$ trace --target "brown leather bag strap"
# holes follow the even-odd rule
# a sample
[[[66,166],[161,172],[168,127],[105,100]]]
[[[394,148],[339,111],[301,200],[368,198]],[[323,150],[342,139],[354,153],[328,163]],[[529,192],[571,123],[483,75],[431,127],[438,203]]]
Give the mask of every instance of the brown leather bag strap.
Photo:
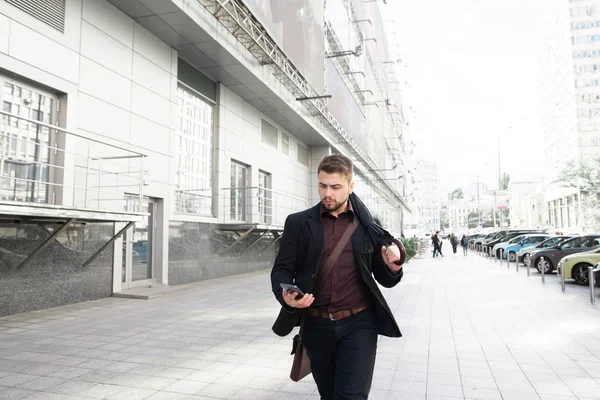
[[[343,250],[354,232],[359,224],[358,218],[354,215],[353,221],[346,229],[343,235],[340,240],[337,244],[327,262],[319,269],[318,274],[317,281],[313,287],[317,290],[313,290],[313,294],[316,298],[316,292],[321,287],[322,283],[326,277],[330,274],[333,267],[339,258]]]

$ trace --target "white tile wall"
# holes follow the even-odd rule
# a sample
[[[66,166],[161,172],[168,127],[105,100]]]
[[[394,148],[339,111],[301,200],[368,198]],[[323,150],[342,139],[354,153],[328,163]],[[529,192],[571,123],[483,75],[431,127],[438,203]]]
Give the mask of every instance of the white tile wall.
[[[166,71],[170,71],[172,66],[171,53],[172,49],[166,44],[157,38],[139,24],[135,24],[134,35],[134,45],[133,49],[137,52],[158,65]]]
[[[8,18],[0,14],[0,52],[3,53],[8,54],[9,44],[10,21]]]
[[[133,73],[132,77],[134,82],[150,90],[166,99],[170,99],[172,94],[171,75],[168,70],[165,70],[137,53],[134,53],[133,58]]]
[[[78,99],[78,117],[77,124],[79,128],[107,137],[116,138],[126,141],[130,134],[131,113],[128,111],[88,95],[84,93],[80,92]]]
[[[77,82],[78,78],[78,74],[79,58],[77,53],[37,32],[25,26],[13,21],[10,25],[9,50],[9,55],[28,64],[34,65],[39,68],[72,82]]]
[[[170,101],[135,83],[133,83],[132,90],[132,112],[169,128],[170,120]]]
[[[157,153],[168,154],[171,146],[170,140],[171,132],[169,128],[151,121],[147,119],[134,114],[131,115],[131,124],[130,143],[134,143],[143,148]]]
[[[106,33],[129,48],[133,48],[133,38],[135,22],[128,16],[117,9],[109,3],[105,1],[91,0],[83,0],[83,19],[100,30]]]
[[[131,49],[104,32],[92,25],[84,21],[82,24],[81,47],[81,54],[99,63],[125,77],[131,80],[132,62],[133,55]]]
[[[130,80],[87,58],[81,56],[80,68],[79,90],[82,92],[124,109],[129,110],[131,105],[131,95],[132,85]]]

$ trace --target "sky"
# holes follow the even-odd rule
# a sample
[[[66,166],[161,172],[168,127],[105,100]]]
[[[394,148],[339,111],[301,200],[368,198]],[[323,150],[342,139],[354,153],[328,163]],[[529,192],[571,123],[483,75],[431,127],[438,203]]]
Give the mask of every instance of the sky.
[[[416,143],[416,157],[438,162],[441,198],[458,186],[467,189],[478,177],[492,188],[498,187],[498,148],[500,152],[500,170],[510,174],[512,182],[540,177],[543,147],[535,145],[541,143],[540,108],[536,35],[536,15],[535,0],[388,0],[388,4],[380,6],[391,19],[387,24],[389,41],[398,44],[396,52],[403,62],[396,67],[402,81],[408,82],[403,88],[404,108],[412,107],[414,113],[408,115],[413,138]]]

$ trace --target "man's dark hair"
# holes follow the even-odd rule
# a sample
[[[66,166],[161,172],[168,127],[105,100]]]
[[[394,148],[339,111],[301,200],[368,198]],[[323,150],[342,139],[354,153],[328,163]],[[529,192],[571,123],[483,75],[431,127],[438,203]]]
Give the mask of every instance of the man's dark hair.
[[[353,172],[353,165],[351,160],[347,157],[341,154],[332,154],[334,155],[325,156],[320,163],[318,167],[318,174],[322,171],[329,174],[338,173],[345,176],[349,182],[352,180]]]

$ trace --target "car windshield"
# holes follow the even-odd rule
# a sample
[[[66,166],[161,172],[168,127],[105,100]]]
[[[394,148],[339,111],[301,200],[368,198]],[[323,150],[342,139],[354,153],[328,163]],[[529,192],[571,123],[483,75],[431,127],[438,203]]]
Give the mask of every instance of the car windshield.
[[[526,237],[527,236],[521,235],[514,238],[509,241],[509,244],[513,244],[518,243]]]
[[[567,249],[584,248],[594,247],[594,243],[598,243],[598,239],[593,237],[577,237],[564,242],[560,247],[561,250]]]
[[[554,237],[556,238],[551,238],[541,243],[541,247],[543,247],[545,248],[554,246],[566,238],[560,237]]]

